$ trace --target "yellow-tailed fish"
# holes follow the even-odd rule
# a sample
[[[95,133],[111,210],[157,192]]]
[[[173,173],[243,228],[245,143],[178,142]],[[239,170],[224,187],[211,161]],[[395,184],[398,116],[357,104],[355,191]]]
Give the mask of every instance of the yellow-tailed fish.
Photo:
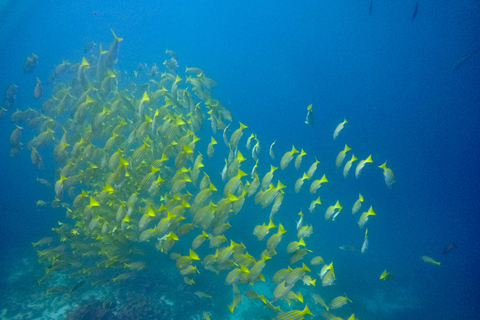
[[[283,228],[282,224],[279,224],[278,228],[278,232],[270,237],[267,242],[267,248],[270,252],[271,251],[275,250],[276,246],[278,245],[282,238],[282,235],[287,231]]]
[[[327,306],[325,302],[318,294],[312,293],[311,295],[317,305],[317,303],[319,304],[323,307],[328,311],[329,311],[329,306]]]
[[[281,183],[282,182],[278,180],[276,188],[272,185],[266,190],[259,200],[260,203],[262,208],[264,208],[268,206],[276,199],[279,194],[279,193],[283,192],[282,189],[286,187],[286,186]]]
[[[307,172],[307,174],[310,180],[312,178],[316,170],[319,163],[320,162],[316,159],[315,158],[315,162],[312,164]]]
[[[333,139],[334,141],[340,132],[344,127],[344,126],[347,122],[347,121],[345,118],[344,121],[337,125],[337,126],[334,132],[333,137]]]
[[[226,146],[229,147],[229,140],[227,135],[227,131],[229,126],[228,124],[224,129],[223,134],[223,139]],[[233,149],[235,148],[230,148]]]
[[[188,256],[182,256],[178,258],[176,263],[177,269],[182,270],[188,267],[192,262],[192,260],[200,260],[200,257],[191,249],[190,248]]]
[[[234,295],[234,297],[231,305],[228,305],[228,308],[231,313],[233,313],[235,308],[243,299],[241,294],[239,293],[241,292],[235,292]],[[236,283],[232,284],[235,285],[235,284]]]
[[[324,264],[324,261],[322,257],[321,256],[317,256],[313,258],[312,258],[310,262],[311,265],[315,265]]]
[[[292,253],[296,251],[301,247],[299,246],[306,246],[305,242],[304,241],[301,237],[299,241],[292,241],[292,242],[288,244],[287,249],[287,253]]]
[[[300,219],[298,220],[296,225],[297,231],[303,227],[303,217],[304,219],[303,211],[301,211],[297,214],[300,216]],[[288,246],[287,248],[287,253],[288,251]],[[292,252],[296,250],[296,249],[292,251]]]
[[[329,265],[325,264],[322,268],[319,274],[320,278],[323,278],[325,275],[329,270],[333,270],[333,263],[332,261]]]
[[[336,166],[337,168],[341,166],[343,162],[347,152],[352,149],[351,148],[347,146],[349,145],[345,145],[344,150],[340,151],[341,152],[337,155],[336,162]]]
[[[338,200],[335,205],[331,206],[328,207],[325,214],[325,219],[328,220],[332,218],[332,220],[335,218],[342,209],[342,207],[339,202]]]
[[[270,168],[271,168],[269,172],[263,177],[261,185],[262,186],[262,190],[264,190],[268,189],[269,186],[273,177],[273,174],[276,169],[278,169],[278,168],[271,165]]]
[[[223,242],[227,241],[226,237],[223,235],[220,235],[216,236],[209,236],[210,244],[209,242],[209,247],[212,248],[216,248],[220,246]]]
[[[284,280],[282,282],[278,284],[273,293],[273,300],[271,301],[275,301],[287,295],[287,294],[291,289],[294,286],[287,286]]]
[[[306,153],[302,148],[299,155],[298,154],[295,160],[295,168],[298,170],[299,169],[301,165],[302,159],[303,156],[307,154]]]
[[[289,291],[286,297],[286,299],[287,301],[292,300],[296,300],[302,303],[303,303],[303,296],[300,291],[298,294],[297,294],[292,291]]]
[[[384,280],[384,281],[393,279],[393,277],[394,277],[392,272],[389,272],[385,269],[381,274],[379,278],[380,280]]]
[[[354,214],[359,211],[359,210],[361,207],[362,203],[364,200],[363,196],[360,193],[359,195],[359,199],[357,199],[352,208],[352,214]]]
[[[196,267],[197,266],[190,265],[184,269],[183,268],[180,272],[181,275],[185,275],[192,274],[196,272],[199,273],[199,272]]]
[[[236,192],[241,182],[241,178],[247,174],[242,171],[243,170],[238,169],[237,175],[233,177],[229,180],[225,186],[224,191],[224,196],[225,198],[228,194],[229,193],[235,194],[238,192]]]
[[[139,241],[147,241],[158,233],[157,232],[156,226],[155,228],[147,229],[142,232],[139,236]]]
[[[300,228],[297,233],[297,238],[306,238],[310,236],[313,232],[313,228],[312,225],[305,225]]]
[[[357,166],[355,172],[356,178],[358,179],[360,175],[362,170],[366,163],[370,163],[373,162],[370,154],[367,159],[363,160],[360,161]]]
[[[312,252],[312,250],[310,250],[303,248],[304,249],[299,249],[293,253],[292,254],[288,259],[288,263],[291,264],[293,264],[298,261],[302,260],[305,255],[310,252]]]
[[[335,298],[330,302],[330,310],[337,309],[341,308],[343,306],[349,302],[353,302],[345,296],[339,296]]]
[[[309,210],[312,214],[313,212],[314,211],[317,204],[321,204],[321,201],[319,196],[317,199],[312,201],[309,207]]]
[[[322,183],[329,182],[324,174],[323,177],[321,179],[313,181],[310,187],[310,193],[314,194],[320,187]]]
[[[230,257],[233,253],[235,248],[240,246],[242,245],[235,243],[232,239],[231,242],[230,246],[222,248],[223,249],[219,250],[219,254],[216,260],[218,264],[222,264],[226,262]]]
[[[350,170],[353,162],[357,160],[358,160],[352,153],[352,156],[350,160],[348,161],[347,162],[344,167],[343,174],[344,178],[346,178],[347,177]]]
[[[273,220],[274,215],[279,209],[283,201],[283,196],[284,192],[282,191],[280,191],[275,198],[274,202],[271,209],[270,216],[269,215],[270,220]]]
[[[240,122],[240,127],[233,132],[230,139],[230,148],[232,149],[236,149],[241,138],[243,134],[243,129],[247,128],[248,127]]]
[[[368,221],[369,217],[369,216],[376,215],[376,214],[373,210],[372,205],[367,212],[363,212],[360,218],[359,219],[358,224],[360,228],[363,228],[366,222]]]
[[[275,159],[275,154],[273,149],[274,143],[275,145],[276,139],[271,145],[269,150],[269,154],[272,159]]]
[[[308,125],[313,128],[314,124],[314,117],[312,108],[312,104],[310,104],[307,108],[307,114],[305,122]]]
[[[329,269],[322,278],[322,286],[328,286],[333,285],[335,280],[336,280],[335,276],[334,271],[333,269]]]
[[[299,153],[298,152],[293,145],[292,148],[292,150],[285,153],[282,158],[280,162],[280,166],[281,170],[284,170],[292,160],[295,153]]]
[[[193,240],[191,248],[192,247],[193,251],[194,250],[201,246],[206,239],[207,237],[208,239],[208,234],[204,231],[201,232],[203,233],[199,235]]]
[[[441,263],[436,261],[432,258],[428,256],[422,256],[421,259],[425,262],[436,265],[440,266]]]
[[[251,144],[252,139],[256,136],[252,133],[247,140],[246,144],[246,148],[249,150],[251,150],[252,147]]]
[[[364,241],[361,248],[361,252],[362,254],[365,253],[368,248],[369,243],[368,236],[368,229],[366,229],[364,240]]]
[[[252,283],[259,278],[260,275],[262,271],[266,264],[266,260],[270,259],[270,257],[264,254],[262,254],[262,258],[258,261],[250,268],[248,278],[248,283]]]
[[[139,261],[140,262],[124,263],[124,268],[127,268],[131,270],[137,270],[135,271],[143,270],[145,267],[145,262]]]
[[[378,167],[381,169],[382,167],[385,180],[385,182],[389,188],[396,182],[395,179],[393,172],[391,169],[386,167],[386,163],[388,162],[386,162]]]
[[[212,137],[211,136],[211,141],[208,146],[207,149],[207,154],[209,158],[213,157],[214,152],[215,148],[214,145],[217,144],[216,140]]]
[[[276,284],[283,282],[288,276],[289,274],[293,269],[292,270],[290,266],[286,269],[281,269],[276,272],[273,277],[273,283]]]
[[[289,273],[285,280],[285,285],[288,286],[292,286],[299,280],[304,276],[307,271],[311,271],[310,270],[303,262],[302,266],[294,269],[290,272]]]
[[[302,177],[297,180],[295,184],[295,191],[297,194],[300,190],[303,184],[305,179],[308,179],[308,176],[305,172]]]
[[[253,233],[260,241],[264,239],[267,234],[268,234],[270,229],[276,227],[273,223],[272,220],[270,220],[268,225],[265,225],[265,223],[262,225],[258,225],[254,228],[254,232]]]
[[[311,285],[315,286],[316,278],[315,280],[310,277],[309,275],[305,275],[302,279],[303,283],[308,286]]]
[[[314,316],[309,309],[307,305],[304,306],[306,307],[302,310],[293,310],[281,313],[274,318],[276,320],[298,320],[303,319],[306,314]]]
[[[247,189],[247,196],[250,196],[256,193],[260,185],[259,177],[256,173],[255,176],[253,180],[251,182]]]

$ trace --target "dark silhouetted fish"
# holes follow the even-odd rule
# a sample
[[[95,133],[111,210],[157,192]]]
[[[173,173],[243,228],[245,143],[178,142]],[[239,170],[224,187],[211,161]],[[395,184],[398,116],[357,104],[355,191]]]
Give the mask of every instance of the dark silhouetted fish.
[[[70,298],[72,294],[85,284],[85,282],[86,281],[82,280],[78,282],[70,289],[71,290],[67,293],[67,297]]]
[[[418,12],[419,0],[417,0],[416,4],[412,17],[411,21],[413,22],[416,17]]]
[[[458,247],[453,243],[444,247],[443,252],[445,254],[449,253],[452,249],[457,248]]]

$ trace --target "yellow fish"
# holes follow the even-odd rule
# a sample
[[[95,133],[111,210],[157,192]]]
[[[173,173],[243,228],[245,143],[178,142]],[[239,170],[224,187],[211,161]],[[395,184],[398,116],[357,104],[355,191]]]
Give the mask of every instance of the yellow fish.
[[[421,259],[425,262],[437,265],[439,266],[441,263],[436,261],[432,258],[428,256],[422,256]]]

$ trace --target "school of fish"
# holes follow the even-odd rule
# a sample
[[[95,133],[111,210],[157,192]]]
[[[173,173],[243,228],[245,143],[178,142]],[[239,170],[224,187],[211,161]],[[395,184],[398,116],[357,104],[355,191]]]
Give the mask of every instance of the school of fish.
[[[322,204],[319,196],[334,177],[317,172],[319,160],[306,164],[301,160],[308,152],[294,146],[281,157],[276,157],[274,140],[268,152],[272,162],[268,172],[259,172],[258,163],[262,161],[260,137],[254,132],[242,143],[242,138],[249,129],[248,125],[234,121],[230,111],[210,93],[216,83],[199,68],[186,68],[185,74],[180,74],[175,52],[168,50],[163,74],[155,64],[149,73],[142,64],[131,78],[126,72],[115,69],[121,39],[112,31],[114,38],[107,51],[100,47],[98,52],[73,63],[65,61],[55,67],[45,85],[38,77],[32,93],[35,99],[42,102],[41,107],[14,111],[10,117],[15,126],[10,136],[10,155],[14,156],[23,151],[30,153],[32,164],[41,169],[49,166],[47,159],[54,159],[55,177],[37,178],[38,182],[52,189],[52,200],[38,200],[37,206],[64,207],[67,218],[52,229],[58,236],[41,239],[33,244],[46,273],[37,283],[48,286],[48,279],[58,272],[68,273],[70,277],[91,278],[90,286],[124,281],[149,266],[142,259],[143,246],[152,245],[158,250],[160,258],[170,257],[186,283],[195,287],[195,278],[206,272],[213,272],[228,286],[232,286],[232,304],[227,306],[232,314],[245,297],[259,301],[274,319],[302,319],[311,315],[307,299],[323,308],[322,316],[327,319],[343,319],[331,313],[352,302],[346,295],[333,297],[329,289],[337,280],[333,261],[325,262],[319,253],[308,248],[308,238],[314,233],[312,221],[320,220],[314,213]],[[241,215],[246,200],[258,205],[258,214],[264,216],[264,224],[250,227],[264,251],[258,256],[252,256],[240,239],[226,237],[236,228],[232,216]],[[298,193],[306,188],[312,196],[307,213],[299,212],[296,230],[286,230],[277,215],[288,188]],[[346,145],[336,158],[335,164],[346,179],[357,158],[352,154],[350,160],[344,164],[345,157],[352,149]],[[225,159],[220,185],[209,177],[221,171],[217,168],[206,168],[203,156]],[[346,203],[326,203],[325,220],[335,221]],[[286,185],[279,180],[292,161],[299,178],[294,185]],[[16,86],[12,85],[6,90],[6,101],[0,111],[0,117],[14,107]],[[278,252],[287,252],[290,257],[282,269],[272,271],[269,265]],[[392,171],[385,163],[381,165],[386,185],[390,188],[396,181]],[[363,228],[376,213],[371,206],[358,219],[358,228]],[[267,295],[256,293],[254,285],[258,280],[271,284],[271,292]],[[359,178],[365,166],[373,161],[371,155],[359,161],[354,175]],[[358,199],[351,199],[353,214],[359,212],[365,199],[360,195]],[[307,108],[306,124],[314,127],[313,106]],[[28,58],[24,70],[29,72],[37,62],[37,55]],[[346,119],[336,127],[333,136],[334,141],[348,123]],[[286,306],[282,301],[304,305],[299,309],[280,310]],[[194,293],[202,299],[212,299],[216,294],[199,291]],[[310,285],[315,293],[304,297],[300,291]],[[361,249],[362,254],[368,249],[367,229]],[[144,72],[149,79],[140,85],[135,81]],[[198,146],[200,139],[210,143],[203,150]],[[50,85],[52,95],[42,101],[44,94]],[[274,279],[265,277],[263,272],[269,268]],[[385,269],[380,279],[393,278]],[[282,240],[287,236],[297,239],[288,243]],[[328,305],[320,295],[332,297]],[[432,258],[422,257],[425,262],[436,263]],[[204,128],[207,121],[212,129]],[[356,319],[353,313],[348,319]]]

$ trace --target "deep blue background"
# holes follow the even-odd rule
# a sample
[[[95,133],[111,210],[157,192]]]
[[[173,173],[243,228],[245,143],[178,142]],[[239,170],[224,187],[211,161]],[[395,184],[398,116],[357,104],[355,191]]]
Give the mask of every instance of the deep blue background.
[[[75,62],[81,59],[85,42],[94,41],[106,48],[112,39],[110,28],[123,38],[117,68],[132,71],[141,63],[162,65],[166,48],[177,51],[181,67],[198,66],[219,83],[213,94],[231,110],[235,120],[248,124],[244,139],[253,131],[260,136],[264,154],[274,139],[278,158],[294,145],[305,149],[304,168],[317,157],[322,161],[318,169],[338,182],[322,193],[321,220],[326,207],[337,200],[346,203],[344,221],[340,217],[335,226],[323,224],[313,236],[322,254],[335,262],[345,275],[339,284],[357,302],[380,295],[394,302],[404,293],[416,301],[415,308],[400,307],[387,316],[383,313],[374,318],[405,319],[437,319],[472,318],[480,312],[478,291],[479,235],[479,186],[480,52],[476,52],[458,70],[452,71],[454,62],[480,47],[480,5],[478,1],[420,1],[417,19],[410,21],[416,1],[374,1],[372,15],[368,14],[369,1],[339,1],[156,1],[72,1],[11,4],[4,8],[0,57],[0,89],[12,83],[18,84],[17,107],[41,107],[32,97],[36,77],[46,79],[54,65],[65,59]],[[31,166],[28,152],[12,159],[8,155],[8,137],[14,126],[9,120],[12,109],[0,122],[0,164],[0,237],[3,249],[28,247],[31,241],[50,234],[49,230],[63,215],[63,211],[35,207],[36,199],[49,199],[52,192],[34,181],[37,176],[52,179],[51,172],[40,172]],[[362,243],[364,231],[351,224],[350,208],[360,192],[366,196],[378,215],[369,221],[370,251],[361,258],[335,249],[340,245]],[[375,164],[367,168],[358,182],[351,175],[346,182],[334,168],[334,159],[345,143],[352,147],[356,156],[364,160],[371,153]],[[292,231],[299,208],[291,189],[286,195],[281,214]],[[385,186],[378,165],[387,160],[398,180],[392,191]],[[32,75],[22,74],[23,61],[33,52],[41,58]],[[313,130],[303,124],[307,105],[313,103],[316,125]],[[378,275],[386,268],[395,272],[395,281],[378,284]],[[420,260],[421,255],[429,255],[443,263],[439,269]],[[333,130],[346,117],[348,122],[336,141],[332,140]],[[442,256],[442,248],[454,241],[459,249]],[[291,186],[301,173],[289,168]],[[260,166],[263,173],[269,169],[269,163],[265,161]],[[219,172],[223,166],[223,159],[218,159]],[[330,243],[322,250],[321,241]],[[307,205],[312,198],[305,196]]]

